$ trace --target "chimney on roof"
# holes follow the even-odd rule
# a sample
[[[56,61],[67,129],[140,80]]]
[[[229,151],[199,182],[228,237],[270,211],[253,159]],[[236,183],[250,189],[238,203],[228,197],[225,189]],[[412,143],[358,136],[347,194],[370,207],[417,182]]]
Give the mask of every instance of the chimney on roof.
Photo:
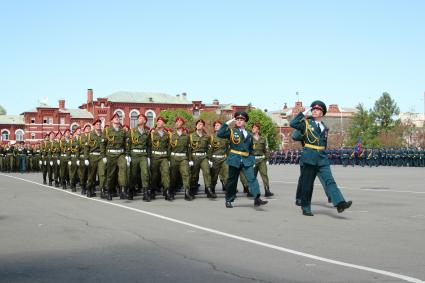
[[[180,99],[180,94],[178,94],[176,95],[177,99]]]
[[[61,99],[60,101],[59,99],[59,109],[64,110],[65,108],[65,100]]]
[[[153,98],[151,97],[149,97],[149,102],[153,102]]]
[[[87,92],[87,104],[89,104],[93,102],[93,89],[88,89]]]
[[[214,99],[213,101],[213,105],[219,106],[219,100],[218,99]]]
[[[183,92],[182,95],[182,96],[184,100],[187,96],[187,93]]]

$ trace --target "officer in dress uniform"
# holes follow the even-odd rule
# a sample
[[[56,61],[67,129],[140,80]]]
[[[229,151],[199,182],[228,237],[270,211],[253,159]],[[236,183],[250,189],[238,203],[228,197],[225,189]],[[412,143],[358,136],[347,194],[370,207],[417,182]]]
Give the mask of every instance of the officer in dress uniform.
[[[217,133],[217,137],[228,139],[230,140],[230,148],[229,155],[227,159],[227,162],[229,166],[229,176],[226,185],[226,191],[225,204],[228,209],[233,207],[232,203],[235,199],[237,190],[237,184],[240,172],[243,170],[247,178],[250,192],[255,197],[254,202],[254,206],[258,206],[267,204],[267,201],[262,200],[261,197],[258,180],[255,177],[253,167],[255,163],[255,158],[253,152],[253,141],[252,134],[245,129],[245,123],[250,119],[247,113],[243,111],[237,111],[234,116],[234,118],[228,121],[220,127]],[[236,121],[236,124],[234,128],[229,128],[229,126],[232,122]]]
[[[314,181],[318,172],[322,177],[331,200],[339,213],[350,207],[352,203],[351,201],[347,202],[345,201],[332,176],[328,159],[324,152],[326,148],[328,130],[321,120],[322,116],[326,114],[326,105],[321,101],[314,101],[309,109],[304,112],[300,112],[290,123],[290,126],[303,133],[304,148],[302,157],[300,161],[303,165],[301,193],[301,205],[303,215],[309,216],[313,216],[311,209],[311,200],[313,189]],[[311,112],[311,116],[306,115]]]

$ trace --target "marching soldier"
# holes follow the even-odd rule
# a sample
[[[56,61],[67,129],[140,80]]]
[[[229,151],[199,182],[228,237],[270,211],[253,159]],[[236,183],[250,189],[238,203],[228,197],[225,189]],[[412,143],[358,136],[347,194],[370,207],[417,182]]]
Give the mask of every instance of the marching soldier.
[[[83,129],[83,133],[81,133],[81,129],[79,126],[76,130],[75,134],[78,139],[79,145],[79,159],[77,162],[79,183],[81,188],[81,192],[82,196],[87,194],[87,189],[88,171],[89,167],[85,163],[85,161],[91,159],[86,154],[85,148],[87,143],[87,139],[88,135],[91,131],[91,126],[87,124]]]
[[[69,179],[72,192],[76,192],[77,170],[78,170],[79,162],[80,145],[79,142],[79,135],[75,129],[74,133],[70,139],[69,145],[67,153],[69,174]]]
[[[42,173],[43,179],[43,184],[47,184],[47,177],[48,169],[49,163],[48,165],[49,159],[49,151],[50,147],[49,134],[46,134],[43,141],[41,141],[40,146],[40,155],[41,157],[39,162]]]
[[[141,180],[143,200],[150,202],[150,171],[149,173],[150,161],[149,157],[150,153],[149,151],[150,135],[150,128],[146,126],[147,118],[144,114],[138,114],[138,126],[130,130],[129,147],[130,154],[131,160],[130,172],[131,180],[129,189],[130,189],[128,196],[129,199],[133,199],[133,195],[135,195],[135,187],[138,182],[137,177],[140,176]]]
[[[259,123],[254,123],[252,127],[253,141],[253,147],[256,163],[255,162],[254,172],[256,179],[259,172],[263,181],[265,192],[265,197],[270,197],[274,195],[270,190],[268,174],[267,170],[269,155],[269,151],[268,144],[266,139],[260,136],[259,132],[261,127]]]
[[[130,156],[128,156],[126,151],[127,135],[122,127],[121,127],[119,114],[116,114],[111,117],[112,125],[104,130],[104,142],[105,148],[104,155],[107,155],[103,159],[107,169],[107,187],[108,191],[107,196],[107,200],[112,200],[116,185],[114,181],[117,174],[118,176],[118,182],[120,199],[125,199],[125,192],[128,192],[127,171],[131,160]]]
[[[311,104],[311,108],[299,113],[290,123],[291,127],[296,129],[303,133],[304,151],[301,160],[303,167],[303,173],[301,191],[301,205],[303,215],[309,216],[313,216],[311,209],[311,200],[313,189],[314,181],[318,172],[322,177],[332,202],[339,213],[350,207],[352,203],[351,201],[347,202],[345,201],[332,176],[330,169],[329,161],[327,157],[324,153],[327,143],[328,128],[323,123],[321,119],[326,113],[326,105],[321,101],[315,101]],[[305,116],[311,111],[311,116]]]
[[[228,178],[228,173],[229,169],[226,161],[228,153],[229,147],[229,140],[220,138],[217,135],[217,131],[221,128],[222,123],[218,120],[213,123],[214,131],[210,138],[210,145],[209,158],[212,162],[211,173],[211,189],[212,193],[216,194],[216,186],[219,177],[222,185],[222,190],[225,190],[225,185]]]
[[[55,187],[59,187],[59,181],[60,173],[59,169],[60,163],[60,152],[61,150],[59,141],[61,137],[61,132],[59,131],[55,136],[54,132],[50,132],[50,145],[49,149],[50,153],[49,158],[49,169],[48,173],[49,177],[49,186],[50,184],[51,186],[54,179]]]
[[[189,134],[187,129],[183,127],[185,120],[181,117],[176,117],[175,122],[175,126],[174,130],[169,132],[170,156],[170,167],[171,183],[171,187],[173,192],[169,193],[174,197],[174,189],[177,187],[177,181],[180,174],[183,185],[185,196],[185,200],[192,201],[193,197],[190,192],[190,178],[189,157]],[[191,165],[193,165],[193,161],[190,161]]]
[[[14,168],[14,161],[15,149],[14,144],[13,146],[11,142],[8,142],[4,149],[5,159],[5,171],[8,172],[13,172]]]
[[[70,145],[70,130],[66,129],[64,133],[64,135],[60,140],[60,165],[59,163],[60,169],[60,178],[62,186],[62,189],[67,189],[67,183],[69,178],[68,171],[68,153]]]
[[[243,170],[247,178],[249,187],[251,194],[255,197],[254,202],[254,206],[258,206],[267,204],[267,202],[260,199],[260,191],[258,181],[255,177],[253,167],[255,163],[255,158],[253,154],[253,143],[252,134],[245,129],[245,123],[250,119],[247,113],[243,111],[239,111],[235,113],[234,118],[228,121],[220,127],[217,133],[217,137],[228,139],[230,140],[230,148],[229,155],[227,159],[227,162],[229,166],[229,176],[226,185],[226,194],[225,201],[226,208],[233,208],[232,202],[235,200],[236,194],[236,190],[239,174]],[[236,127],[229,129],[229,125],[235,121],[236,119]]]
[[[190,145],[190,159],[193,163],[193,166],[191,168],[191,187],[195,192],[196,193],[200,170],[202,170],[203,177],[205,186],[205,192],[208,198],[216,198],[216,194],[211,191],[211,182],[210,167],[212,166],[212,162],[208,158],[209,143],[209,139],[204,129],[205,125],[205,121],[201,119],[195,122],[196,130],[189,135]]]
[[[27,168],[27,151],[22,141],[18,146],[16,150],[16,155],[18,162],[18,168],[20,173],[22,173],[26,172]]]
[[[169,192],[170,186],[169,151],[169,135],[168,131],[164,127],[166,120],[162,117],[158,117],[156,123],[156,127],[152,129],[150,133],[151,145],[151,170],[152,174],[151,189],[151,198],[155,198],[155,191],[159,191],[159,186],[161,182],[163,189],[163,194],[166,200],[171,201],[172,197]]]
[[[105,190],[105,186],[106,178],[105,173],[106,167],[103,158],[107,158],[103,154],[105,153],[104,146],[104,139],[102,134],[101,123],[100,119],[93,122],[93,130],[85,135],[83,143],[84,145],[84,151],[83,156],[86,158],[81,162],[80,166],[88,167],[88,176],[87,181],[88,179],[87,187],[84,185],[82,193],[85,192],[88,198],[96,196],[95,190],[96,180],[97,175],[99,180],[99,185],[101,192],[101,197],[105,198],[108,194]]]

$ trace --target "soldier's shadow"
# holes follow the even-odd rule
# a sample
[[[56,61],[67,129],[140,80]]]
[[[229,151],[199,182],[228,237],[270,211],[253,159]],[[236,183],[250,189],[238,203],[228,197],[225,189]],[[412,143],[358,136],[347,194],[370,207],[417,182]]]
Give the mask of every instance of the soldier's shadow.
[[[316,215],[325,215],[335,219],[347,220],[351,220],[352,219],[339,214],[335,214],[337,213],[336,211],[328,210],[314,210],[313,208],[313,213]]]

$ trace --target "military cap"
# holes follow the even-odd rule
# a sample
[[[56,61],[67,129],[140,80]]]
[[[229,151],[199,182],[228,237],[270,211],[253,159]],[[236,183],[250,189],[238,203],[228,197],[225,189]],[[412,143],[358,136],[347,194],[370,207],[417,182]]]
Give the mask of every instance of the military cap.
[[[165,123],[167,123],[166,119],[164,117],[160,116],[157,118],[157,122],[161,120],[162,121]]]
[[[142,113],[140,113],[137,117],[138,120],[141,116],[142,117],[145,119],[146,122],[148,120],[146,116],[147,115],[145,115]]]
[[[177,116],[175,120],[175,122],[180,121],[184,124],[185,124],[185,122],[184,118],[183,118],[179,116]]]
[[[323,112],[323,116],[326,115],[327,109],[327,108],[324,102],[320,101],[321,100],[315,100],[317,101],[313,101],[310,106],[313,109],[318,109],[322,111]]]
[[[241,118],[245,120],[247,122],[249,121],[249,117],[247,113],[244,111],[238,111],[234,114],[234,118],[236,119]]]
[[[95,120],[92,124],[92,125],[96,125],[98,123],[102,124],[101,123],[101,121],[102,120],[99,119]],[[90,126],[91,125],[87,125],[83,128],[85,129],[85,128]]]

